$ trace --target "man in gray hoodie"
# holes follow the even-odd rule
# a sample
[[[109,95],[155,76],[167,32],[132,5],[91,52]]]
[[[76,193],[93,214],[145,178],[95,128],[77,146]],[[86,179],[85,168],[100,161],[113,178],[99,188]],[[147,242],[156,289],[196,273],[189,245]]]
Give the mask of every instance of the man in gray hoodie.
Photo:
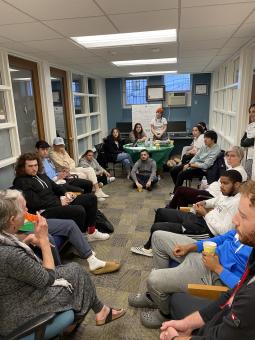
[[[140,151],[140,158],[134,165],[131,172],[131,177],[135,184],[138,190],[142,190],[142,188],[147,188],[145,189],[150,190],[152,189],[152,185],[158,181],[158,179],[156,175],[157,168],[156,163],[153,159],[150,158],[150,156],[149,152],[145,149]]]

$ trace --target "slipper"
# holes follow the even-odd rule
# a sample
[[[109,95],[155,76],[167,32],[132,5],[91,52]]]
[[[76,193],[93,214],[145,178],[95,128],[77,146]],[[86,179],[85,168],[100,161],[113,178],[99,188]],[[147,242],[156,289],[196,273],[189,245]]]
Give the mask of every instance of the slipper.
[[[110,310],[106,318],[102,320],[98,320],[96,321],[96,325],[99,326],[104,325],[113,321],[125,315],[126,311],[126,309],[117,309],[115,310],[120,311],[120,313],[115,315],[113,314],[112,313],[112,308],[110,308]]]
[[[128,302],[130,306],[137,308],[158,308],[156,304],[150,299],[148,297],[147,293],[143,293],[141,294],[130,294],[128,297]]]
[[[96,269],[90,272],[96,275],[104,274],[107,273],[111,273],[119,270],[121,266],[121,264],[117,262],[111,261],[113,262],[106,262],[106,265],[104,267]]]
[[[159,310],[153,310],[155,311],[141,312],[140,316],[140,320],[143,326],[144,326],[147,328],[156,329],[160,328],[163,322],[168,321],[169,321],[169,318],[166,317],[161,314]]]

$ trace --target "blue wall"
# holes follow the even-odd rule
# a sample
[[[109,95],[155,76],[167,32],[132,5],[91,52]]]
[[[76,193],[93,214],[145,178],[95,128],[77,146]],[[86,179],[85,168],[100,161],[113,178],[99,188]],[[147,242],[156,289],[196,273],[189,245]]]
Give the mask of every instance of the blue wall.
[[[207,73],[203,74],[195,74],[191,76],[192,86],[192,96],[191,107],[181,107],[171,108],[170,113],[170,121],[182,120],[186,120],[187,129],[191,129],[191,127],[199,121],[205,121],[207,124],[209,120],[209,110],[210,96],[208,95],[194,95],[194,88],[195,84],[208,84],[208,93],[210,94],[210,88],[211,74]],[[122,95],[123,91],[122,86],[122,79],[118,78],[107,78],[106,81],[107,114],[108,118],[108,126],[109,130],[116,126],[116,122],[132,122],[132,113],[131,108],[122,108]],[[149,77],[148,84],[153,85],[158,85],[163,84],[163,76],[158,76],[156,77]],[[165,107],[164,117],[169,118],[169,107]]]

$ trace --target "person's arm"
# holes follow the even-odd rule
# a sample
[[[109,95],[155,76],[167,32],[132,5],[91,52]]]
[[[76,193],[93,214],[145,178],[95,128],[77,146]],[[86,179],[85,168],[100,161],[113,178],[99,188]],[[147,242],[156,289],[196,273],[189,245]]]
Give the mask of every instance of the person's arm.
[[[135,138],[133,131],[132,130],[129,134],[129,141],[132,143],[134,143],[136,139]]]
[[[53,191],[55,195],[59,197],[64,195],[67,191],[64,186],[56,184],[55,182],[48,178],[48,180],[49,180],[52,187],[52,191]]]
[[[74,169],[76,167],[75,162],[70,156],[67,152],[65,152],[66,154],[67,160],[69,165],[69,169]]]
[[[137,178],[136,174],[138,170],[139,163],[139,159],[134,165],[131,171],[131,178],[135,181],[133,182],[137,183]]]
[[[153,159],[152,161],[151,174],[149,180],[151,183],[152,181],[156,176],[157,166],[155,161]]]
[[[147,138],[147,136],[145,132],[143,132],[142,137],[143,138],[139,139],[140,142],[144,142]]]
[[[242,147],[249,147],[254,146],[254,144],[255,138],[249,138],[248,139],[247,134],[246,131],[242,138],[240,143]]]
[[[81,167],[86,168],[91,166],[87,161],[85,158],[80,158],[79,163],[79,167]]]
[[[209,241],[214,242],[218,245],[217,246],[221,245],[222,244],[228,239],[232,239],[236,233],[236,231],[235,230],[231,230],[221,235],[216,236],[211,238],[209,238],[205,240],[197,241],[196,243],[198,252],[202,252],[203,250],[203,242]]]
[[[219,196],[215,197],[209,199],[205,201],[203,201],[205,205],[205,206],[207,209],[211,209],[215,207],[217,204],[220,198]]]
[[[220,152],[220,151],[219,147],[214,146],[207,155],[206,159],[202,162],[198,160],[194,162],[195,161],[191,160],[190,163],[195,163],[197,167],[205,170],[211,167],[215,161],[217,157]],[[202,150],[202,149],[203,148],[199,149]],[[199,151],[197,154],[198,155]],[[197,156],[193,157],[194,158]]]
[[[154,127],[154,125],[155,124],[151,123],[151,131],[154,136],[157,137],[157,133]]]
[[[206,214],[204,217],[205,220],[212,233],[216,235],[218,234],[222,234],[228,231],[233,228],[233,221],[232,223],[233,218],[237,211],[238,210],[239,200],[236,199],[231,206],[227,207],[224,208],[220,213],[214,210],[216,209],[216,208]]]

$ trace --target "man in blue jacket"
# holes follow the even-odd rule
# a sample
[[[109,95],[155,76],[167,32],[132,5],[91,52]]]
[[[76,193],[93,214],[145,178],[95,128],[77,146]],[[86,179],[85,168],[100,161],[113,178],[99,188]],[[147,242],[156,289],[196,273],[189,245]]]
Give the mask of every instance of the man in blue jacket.
[[[216,255],[210,255],[203,253],[203,241],[196,241],[186,236],[163,231],[156,231],[153,235],[152,242],[152,246],[154,258],[154,267],[158,269],[152,271],[147,282],[147,293],[129,297],[129,302],[132,306],[139,307],[151,307],[158,308],[158,310],[145,313],[141,313],[141,321],[144,326],[151,328],[159,328],[161,324],[165,319],[169,319],[171,294],[175,292],[185,292],[189,283],[205,284],[212,285],[224,285],[233,288],[239,281],[244,271],[249,256],[252,250],[250,246],[240,243],[238,234],[234,229],[222,235],[209,239],[217,244]],[[169,263],[173,260],[180,264],[173,268],[169,268]]]

